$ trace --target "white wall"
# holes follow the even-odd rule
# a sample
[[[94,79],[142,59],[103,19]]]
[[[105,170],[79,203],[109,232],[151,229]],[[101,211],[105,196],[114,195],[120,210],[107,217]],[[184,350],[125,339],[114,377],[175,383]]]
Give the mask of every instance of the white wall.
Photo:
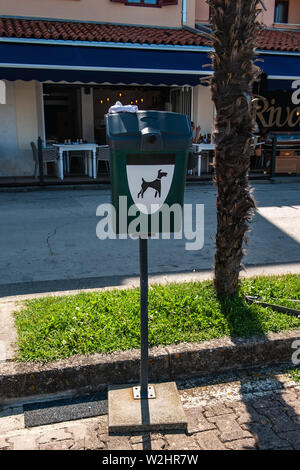
[[[32,81],[30,82],[17,81],[13,82],[6,82],[6,104],[0,106],[0,176],[32,176],[34,171],[34,166],[30,142],[34,141],[36,142],[39,135],[43,136],[42,88],[40,83]]]
[[[92,21],[116,23],[147,25],[177,27],[181,27],[181,20],[182,0],[179,0],[178,5],[171,5],[160,8],[150,7],[145,8],[140,6],[126,5],[108,0],[6,0],[0,0],[0,7],[1,15],[30,17],[35,18],[47,18],[70,19],[85,21]],[[192,10],[190,14],[195,16],[195,0],[187,0],[187,4],[192,3]]]
[[[13,82],[6,82],[6,104],[0,104],[0,177],[15,173],[18,152],[17,145],[17,140],[16,119],[15,110],[14,87]]]
[[[213,113],[214,107],[211,95],[210,86],[205,86],[201,85],[194,87],[193,98],[193,121],[195,122],[196,126],[201,125],[201,134],[206,134],[212,132],[213,122]]]

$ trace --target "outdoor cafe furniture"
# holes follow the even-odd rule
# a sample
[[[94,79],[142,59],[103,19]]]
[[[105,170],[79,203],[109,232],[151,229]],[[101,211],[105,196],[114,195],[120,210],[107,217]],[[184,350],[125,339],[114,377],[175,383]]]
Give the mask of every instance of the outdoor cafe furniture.
[[[300,173],[300,133],[276,133],[274,132],[269,135],[268,141],[264,142],[262,146],[263,166],[268,173],[283,174],[296,174]]]
[[[98,165],[99,161],[104,161],[106,166],[107,172],[109,172],[110,151],[110,150],[108,145],[100,145],[97,147],[96,156],[96,170],[98,174]]]
[[[56,171],[57,173],[58,158],[58,154],[56,149],[52,147],[44,148],[42,148],[42,153],[44,169],[44,174],[47,175],[47,164],[51,162],[54,162],[56,166]],[[33,155],[34,165],[35,163],[34,174],[34,178],[37,179],[38,175],[39,164],[38,149],[35,143],[31,142],[31,146]]]
[[[275,173],[300,173],[300,133],[294,132],[296,133],[274,133],[274,137],[276,137],[276,152],[275,169]]]
[[[204,144],[200,143],[202,144],[193,144],[193,150],[195,154],[198,154],[198,165],[197,172],[199,177],[201,174],[202,156],[205,156],[202,154],[206,154],[206,173],[210,172],[209,171],[210,156],[209,155],[210,152],[215,150],[215,144]]]
[[[68,152],[76,152],[81,151],[86,153],[85,162],[85,168],[88,175],[94,179],[96,179],[97,175],[96,166],[96,152],[98,145],[94,143],[66,143],[62,144],[54,144],[53,146],[58,149],[59,157],[58,164],[59,162],[59,177],[62,181],[64,178],[64,153],[67,153],[67,163],[69,160]]]

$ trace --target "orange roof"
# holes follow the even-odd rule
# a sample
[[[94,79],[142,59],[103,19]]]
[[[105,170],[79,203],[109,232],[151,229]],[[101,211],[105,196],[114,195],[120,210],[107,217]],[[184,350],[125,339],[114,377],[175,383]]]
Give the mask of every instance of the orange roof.
[[[90,41],[105,42],[151,44],[178,45],[209,45],[209,41],[198,34],[184,29],[161,28],[107,24],[88,23],[53,21],[43,20],[34,20],[6,18],[0,18],[0,37],[11,37],[41,39],[81,41]]]
[[[0,18],[0,37],[55,40],[84,41],[146,44],[206,46],[207,47],[211,46],[210,40],[199,32],[195,32],[186,29],[134,26],[111,24],[106,23],[102,24],[94,23],[32,19]],[[263,29],[258,33],[257,44],[258,48],[266,50],[283,51],[293,51],[300,52],[300,31],[287,31],[271,29]]]
[[[266,50],[300,52],[300,31],[295,31],[268,29],[263,29],[258,33],[257,46],[258,48]]]

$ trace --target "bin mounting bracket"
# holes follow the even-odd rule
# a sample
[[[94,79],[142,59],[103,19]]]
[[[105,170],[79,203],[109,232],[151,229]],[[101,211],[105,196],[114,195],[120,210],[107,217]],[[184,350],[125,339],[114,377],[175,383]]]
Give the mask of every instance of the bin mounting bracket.
[[[157,398],[156,397],[154,386],[150,385],[148,385],[148,396],[146,397],[141,397],[141,387],[139,386],[134,386],[133,389],[133,396],[135,400],[143,398],[153,399]]]

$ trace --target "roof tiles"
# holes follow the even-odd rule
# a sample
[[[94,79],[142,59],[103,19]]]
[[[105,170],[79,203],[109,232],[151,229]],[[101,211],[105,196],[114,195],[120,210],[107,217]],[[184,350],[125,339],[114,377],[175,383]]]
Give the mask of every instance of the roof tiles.
[[[55,40],[99,42],[131,43],[146,44],[206,46],[211,46],[210,40],[202,35],[200,29],[198,33],[185,29],[179,29],[108,24],[87,23],[63,21],[53,21],[34,19],[0,18],[0,37]],[[283,51],[290,51],[300,52],[300,31],[287,31],[271,29],[263,29],[258,33],[257,44],[258,48],[266,50]]]

